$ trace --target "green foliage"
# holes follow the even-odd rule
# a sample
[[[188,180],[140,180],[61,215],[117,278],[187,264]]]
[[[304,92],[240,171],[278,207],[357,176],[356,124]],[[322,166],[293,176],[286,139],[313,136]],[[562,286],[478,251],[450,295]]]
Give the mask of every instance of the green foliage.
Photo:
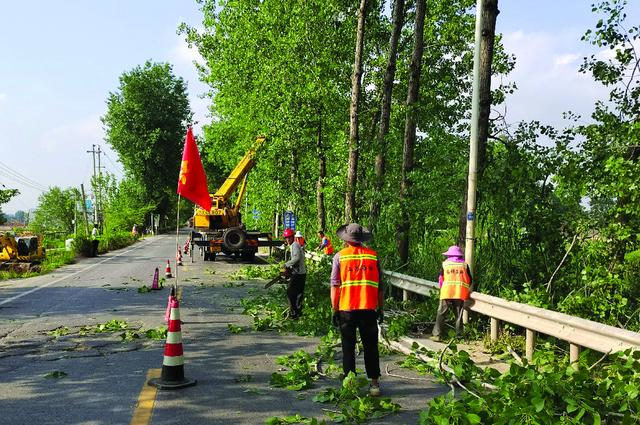
[[[122,232],[130,232],[133,225],[137,225],[141,228],[142,223],[145,223],[147,215],[155,210],[155,203],[149,200],[148,196],[145,192],[145,188],[138,182],[130,177],[126,177],[118,182],[113,175],[106,173],[92,178],[92,186],[94,193],[98,194],[101,205],[101,209],[104,219],[103,234],[107,234]]]
[[[79,335],[84,335],[92,333],[96,334],[99,333],[105,333],[116,332],[128,329],[129,325],[126,321],[117,319],[112,319],[110,321],[90,327],[85,326],[80,328]]]
[[[9,271],[0,271],[0,280],[13,279],[19,278],[22,279],[49,273],[66,264],[71,264],[75,262],[75,253],[70,251],[47,251],[45,257],[38,266],[25,272]]]
[[[234,334],[238,334],[244,332],[245,330],[243,327],[234,325],[229,323],[227,326],[230,333]]]
[[[82,235],[74,237],[73,245],[74,251],[86,257],[90,257],[92,253],[92,240]]]
[[[75,215],[76,203],[82,199],[78,190],[73,188],[62,189],[54,185],[48,191],[41,194],[38,199],[38,206],[30,223],[28,228],[37,233],[43,233],[46,231],[61,231],[67,234],[72,234],[74,230],[73,222]]]
[[[166,340],[168,330],[166,326],[158,326],[160,327],[145,330],[144,333],[146,338],[154,340]]]
[[[157,205],[157,212],[166,216],[173,200],[180,163],[182,148],[186,127],[192,116],[186,91],[186,84],[182,78],[174,76],[171,65],[164,63],[154,63],[147,61],[144,65],[135,67],[131,71],[123,73],[117,90],[110,93],[107,102],[107,113],[102,118],[106,131],[106,140],[117,153],[126,173],[134,181],[128,186],[120,187],[125,192],[122,197],[135,202],[131,206],[140,206]],[[122,216],[115,221],[124,221]],[[140,196],[136,201],[133,195]]]
[[[0,224],[4,224],[7,220],[5,215],[2,211],[2,204],[8,203],[10,199],[16,196],[20,193],[19,190],[15,189],[0,189]]]
[[[439,300],[436,295],[431,297],[419,297],[419,300],[411,300],[404,302],[396,301],[390,298],[385,301],[385,321],[387,325],[386,335],[389,339],[393,339],[413,333],[423,334],[430,331],[428,323],[433,321],[435,317]]]
[[[57,371],[52,371],[45,374],[44,377],[44,378],[51,379],[59,379],[64,378],[68,375],[67,374],[66,372],[55,370]]]
[[[271,417],[266,420],[266,425],[277,425],[298,424],[321,425],[326,425],[326,421],[319,421],[314,418],[308,418],[297,414],[292,416],[282,417]]]
[[[490,335],[486,335],[483,339],[483,345],[491,354],[504,354],[509,352],[509,348],[518,353],[524,353],[526,341],[525,337],[521,335],[517,335],[512,332],[506,330],[499,333],[497,341],[491,341]]]
[[[310,354],[302,350],[298,350],[291,355],[278,357],[276,362],[284,366],[290,370],[285,373],[272,373],[270,383],[274,387],[284,388],[297,391],[307,389],[312,386],[314,381],[318,379],[316,371],[317,363]]]
[[[329,289],[326,283],[330,274],[327,264],[319,265],[308,264],[303,305],[303,315],[300,320],[294,321],[288,319],[288,309],[285,290],[280,284],[276,287],[271,287],[266,294],[245,298],[241,302],[244,309],[243,313],[253,316],[253,328],[258,331],[271,330],[276,330],[280,332],[293,332],[299,335],[311,335],[316,336],[325,335],[329,332],[331,325],[331,310]]]
[[[68,335],[70,332],[69,328],[62,326],[46,333],[48,335],[56,337]]]
[[[392,402],[389,398],[381,397],[361,396],[358,394],[368,387],[368,381],[366,377],[362,376],[357,376],[351,371],[343,380],[341,388],[338,390],[331,388],[325,390],[314,397],[314,401],[322,403],[331,403],[337,406],[338,412],[327,411],[328,415],[334,423],[359,424],[364,423],[370,420],[382,417],[400,410],[400,406]]]
[[[567,424],[624,423],[635,423],[639,418],[640,403],[637,390],[640,383],[637,372],[639,365],[640,353],[629,350],[611,355],[606,361],[591,368],[587,367],[587,355],[582,354],[578,368],[569,364],[566,358],[557,358],[557,354],[548,347],[546,351],[537,352],[533,362],[522,365],[511,363],[509,370],[502,375],[491,369],[483,370],[474,365],[464,352],[454,350],[444,359],[454,370],[458,379],[465,384],[466,390],[457,395],[453,393],[433,399],[429,404],[429,408],[421,414],[420,424],[468,424],[483,423],[506,424],[513,423],[513,418],[520,418],[521,423]],[[451,375],[434,367],[433,372],[437,374],[446,382],[451,382]],[[481,382],[492,384],[497,389],[488,391]]]
[[[98,253],[103,253],[126,247],[134,243],[136,239],[128,231],[115,232],[105,233],[98,237],[99,242],[98,249]],[[77,235],[74,240],[73,245],[75,251],[80,254],[88,257],[91,256],[92,250],[92,239],[86,237],[82,235]]]

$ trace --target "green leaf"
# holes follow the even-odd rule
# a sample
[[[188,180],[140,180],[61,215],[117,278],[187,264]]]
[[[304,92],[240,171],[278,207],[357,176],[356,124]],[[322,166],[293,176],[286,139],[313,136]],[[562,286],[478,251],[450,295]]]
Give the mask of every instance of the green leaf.
[[[66,373],[62,371],[52,371],[45,374],[44,377],[48,379],[59,379],[63,378],[67,376],[67,373]]]
[[[476,424],[480,423],[481,419],[480,416],[477,415],[472,413],[470,413],[466,415],[467,420],[472,424]]]
[[[545,404],[545,400],[539,397],[534,397],[532,400],[532,405],[533,403],[536,412],[539,412],[543,410]]]

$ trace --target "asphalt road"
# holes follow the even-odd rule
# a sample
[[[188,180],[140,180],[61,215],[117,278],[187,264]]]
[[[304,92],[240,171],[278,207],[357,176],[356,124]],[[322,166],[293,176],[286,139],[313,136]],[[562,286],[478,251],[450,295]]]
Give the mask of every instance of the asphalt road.
[[[163,325],[168,290],[139,293],[141,285],[150,286],[155,266],[163,276],[166,261],[174,256],[175,236],[160,236],[147,239],[127,248],[90,259],[82,259],[49,275],[0,283],[0,424],[130,424],[149,370],[162,368],[164,342],[144,338],[122,343],[121,332],[81,335],[81,328],[104,323],[114,319],[126,321],[130,328],[145,330]],[[280,368],[275,359],[302,348],[314,352],[319,339],[250,331],[234,334],[228,330],[228,323],[249,329],[251,318],[241,314],[240,301],[250,289],[261,290],[263,281],[233,282],[228,276],[244,265],[220,256],[216,262],[203,262],[197,255],[193,264],[187,258],[178,270],[182,291],[181,315],[186,377],[199,380],[197,386],[175,391],[158,391],[148,424],[262,424],[271,416],[301,415],[322,418],[325,406],[312,401],[313,395],[324,388],[340,385],[337,381],[320,381],[315,389],[300,393],[269,387],[269,377]],[[403,407],[400,413],[372,422],[378,424],[415,424],[429,399],[448,390],[428,379],[397,368],[400,355],[381,358],[383,392]],[[70,334],[56,337],[47,333],[59,327],[67,327]],[[49,374],[65,375],[59,378],[45,377]]]

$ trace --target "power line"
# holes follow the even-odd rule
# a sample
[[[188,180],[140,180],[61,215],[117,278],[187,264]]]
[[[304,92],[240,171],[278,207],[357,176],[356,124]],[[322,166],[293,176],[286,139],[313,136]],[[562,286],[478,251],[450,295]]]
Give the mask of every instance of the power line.
[[[24,186],[41,192],[45,192],[49,189],[44,188],[44,187],[37,184],[33,184],[29,182],[19,178],[7,172],[0,168],[0,175],[5,177],[22,186]]]
[[[102,151],[102,152],[112,165],[115,168],[122,173],[123,172],[122,168],[115,163],[107,153],[106,151]]]
[[[16,171],[4,163],[0,162],[0,174],[2,174],[6,177],[14,181],[35,189],[43,191],[48,190],[45,186],[31,179]]]

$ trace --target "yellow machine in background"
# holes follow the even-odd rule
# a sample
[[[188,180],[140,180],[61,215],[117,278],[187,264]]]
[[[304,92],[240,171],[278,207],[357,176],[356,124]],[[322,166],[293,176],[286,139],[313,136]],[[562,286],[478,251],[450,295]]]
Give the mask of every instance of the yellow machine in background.
[[[46,254],[45,250],[42,245],[42,239],[37,236],[15,236],[8,233],[0,234],[0,270],[9,270],[25,271],[37,269],[42,259],[44,259]]]
[[[258,149],[266,140],[264,136],[259,136],[253,145],[236,166],[216,192],[210,195],[212,202],[212,208],[210,212],[200,208],[196,208],[193,220],[193,230],[191,236],[191,244],[201,246],[204,252],[204,260],[215,260],[217,254],[221,252],[227,255],[235,255],[247,259],[254,258],[259,246],[274,246],[282,243],[271,240],[271,233],[255,231],[247,231],[241,219],[240,207],[246,191],[247,175],[255,164],[255,156]],[[231,202],[231,198],[238,186],[241,186],[234,203]]]

